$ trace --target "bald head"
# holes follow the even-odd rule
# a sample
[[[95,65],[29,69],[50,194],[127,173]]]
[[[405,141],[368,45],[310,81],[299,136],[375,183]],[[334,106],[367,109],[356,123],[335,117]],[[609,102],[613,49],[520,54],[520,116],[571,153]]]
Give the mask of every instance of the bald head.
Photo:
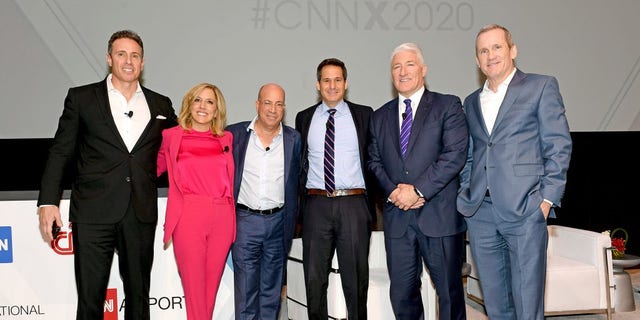
[[[285,103],[285,93],[283,88],[279,85],[275,83],[269,83],[262,85],[259,91],[258,98],[256,101],[256,110],[258,115],[257,124],[269,130],[273,130],[280,125],[284,115]]]

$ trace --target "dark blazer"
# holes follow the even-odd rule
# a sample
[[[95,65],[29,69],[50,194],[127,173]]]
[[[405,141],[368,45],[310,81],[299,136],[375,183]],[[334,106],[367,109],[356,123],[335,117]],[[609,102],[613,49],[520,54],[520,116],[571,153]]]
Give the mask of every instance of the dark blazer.
[[[406,158],[402,159],[399,140],[398,99],[393,99],[374,112],[371,121],[371,141],[369,145],[369,157],[368,168],[373,172],[381,186],[386,199],[399,183],[413,184],[424,196],[427,203],[416,213],[417,223],[424,234],[433,237],[450,236],[467,230],[463,217],[457,213],[455,205],[458,186],[458,174],[465,164],[468,147],[468,130],[460,99],[455,96],[441,94],[425,90],[417,108],[412,127]],[[408,215],[391,203],[385,203],[384,208],[384,226],[386,235],[393,238],[401,237],[406,232],[409,222]]]
[[[131,200],[137,217],[143,222],[157,223],[157,202],[156,169],[157,153],[161,143],[161,130],[176,125],[176,117],[169,98],[142,87],[150,112],[150,120],[133,149],[130,153],[118,131],[111,113],[105,79],[99,82],[69,89],[49,156],[42,178],[38,205],[48,204],[59,205],[62,192],[62,182],[67,166],[73,163],[75,167],[72,183],[70,211],[70,221],[81,223],[115,223],[123,217]]]
[[[291,242],[294,235],[298,209],[298,177],[300,173],[301,140],[299,133],[290,127],[283,125],[284,160],[285,196],[285,201],[284,208],[285,214],[284,227],[285,253],[288,254],[291,246]],[[248,130],[251,121],[245,121],[228,126],[227,130],[231,132],[233,136],[233,154],[235,163],[234,196],[236,203],[240,188],[244,167],[246,151],[250,139],[250,133]]]
[[[373,220],[376,216],[375,209],[375,205],[373,204],[376,188],[375,179],[367,169],[366,171],[367,166],[366,162],[368,157],[367,148],[369,129],[369,124],[370,118],[373,113],[372,107],[356,104],[345,100],[351,113],[355,126],[357,132],[361,166],[365,181],[365,185],[367,192],[369,208]],[[321,102],[316,104],[298,113],[295,120],[295,128],[300,132],[302,139],[302,173],[300,177],[300,187],[303,195],[307,179],[309,167],[308,156],[308,138],[309,130],[314,112]]]

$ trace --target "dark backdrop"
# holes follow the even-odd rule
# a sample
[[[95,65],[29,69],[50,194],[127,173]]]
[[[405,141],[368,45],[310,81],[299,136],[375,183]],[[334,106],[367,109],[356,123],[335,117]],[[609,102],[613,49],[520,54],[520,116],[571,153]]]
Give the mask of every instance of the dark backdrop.
[[[630,254],[640,255],[640,227],[639,218],[640,210],[638,206],[640,199],[640,168],[635,157],[640,148],[640,132],[572,132],[573,148],[566,189],[561,208],[557,208],[557,219],[550,219],[548,223],[568,226],[600,232],[621,227],[627,230],[630,238],[627,247]],[[31,198],[39,188],[39,183],[52,139],[0,139],[0,150],[5,150],[0,158],[0,200],[3,192],[27,191]],[[160,188],[167,188],[166,177],[161,177]],[[64,186],[69,187],[68,179]]]
[[[556,224],[597,231],[611,230],[620,227],[628,231],[629,239],[626,252],[640,256],[640,228],[639,217],[640,209],[638,205],[640,201],[640,165],[635,157],[640,150],[640,132],[627,132],[572,132],[573,150],[565,193],[561,207],[557,209],[557,219],[550,219],[550,224]]]

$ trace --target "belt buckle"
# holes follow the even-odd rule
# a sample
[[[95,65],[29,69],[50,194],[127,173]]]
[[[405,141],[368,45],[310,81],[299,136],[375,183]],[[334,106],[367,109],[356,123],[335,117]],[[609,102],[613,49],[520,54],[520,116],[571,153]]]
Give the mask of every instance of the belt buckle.
[[[340,189],[338,190],[334,190],[333,194],[334,194],[335,197],[340,197],[345,196],[347,195],[347,191],[345,190]]]
[[[330,193],[330,191],[329,193],[327,190],[326,195],[328,198],[333,198],[339,195],[337,195],[337,190],[334,190],[334,191]]]

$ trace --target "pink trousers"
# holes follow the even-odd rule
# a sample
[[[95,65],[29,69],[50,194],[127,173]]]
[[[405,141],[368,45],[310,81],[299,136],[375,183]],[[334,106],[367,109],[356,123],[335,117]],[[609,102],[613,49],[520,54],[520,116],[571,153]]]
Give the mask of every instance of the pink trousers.
[[[212,320],[216,297],[230,248],[235,238],[235,208],[232,198],[215,198],[207,196],[191,195],[185,195],[182,215],[176,226],[173,235],[174,252],[185,296],[187,313],[187,320]]]

